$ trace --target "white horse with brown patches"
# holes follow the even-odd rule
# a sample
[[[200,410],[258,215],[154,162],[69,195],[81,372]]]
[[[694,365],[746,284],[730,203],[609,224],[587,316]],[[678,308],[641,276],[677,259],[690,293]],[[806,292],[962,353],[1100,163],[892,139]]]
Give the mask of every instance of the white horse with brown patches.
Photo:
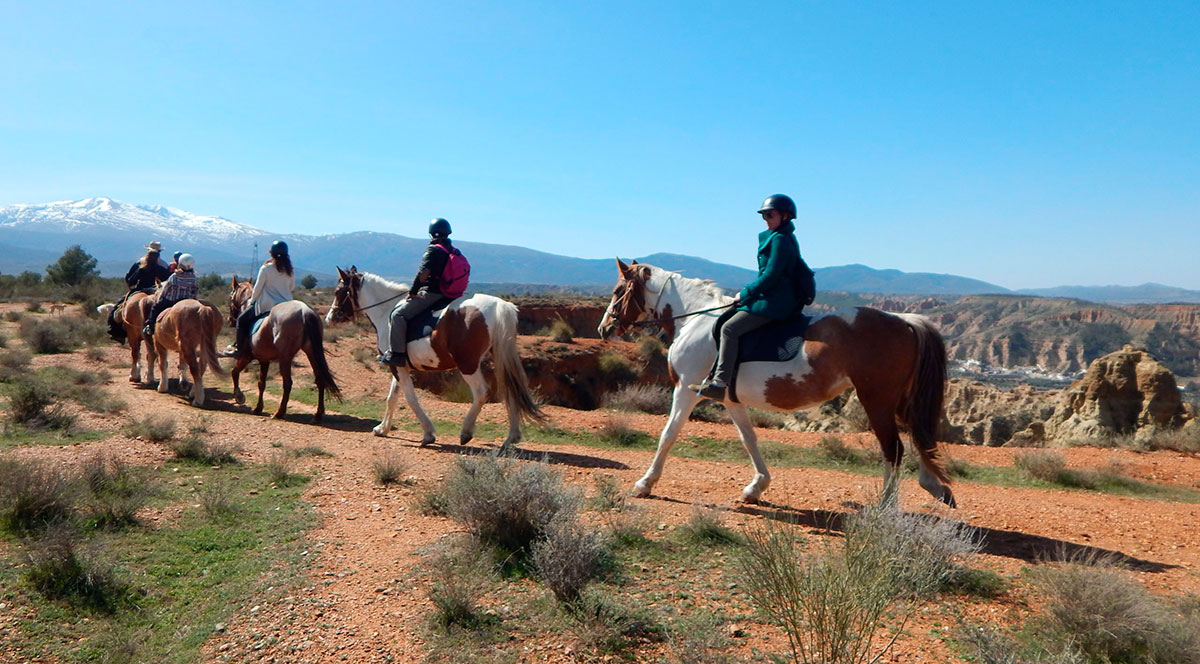
[[[523,418],[542,420],[544,416],[533,399],[517,348],[517,307],[509,302],[489,295],[475,294],[454,299],[444,310],[431,335],[408,343],[407,356],[412,369],[434,371],[459,370],[471,391],[472,401],[461,428],[460,441],[464,445],[473,439],[477,417],[488,395],[488,386],[480,366],[486,354],[492,352],[498,396],[506,406],[509,420],[509,433],[500,450],[503,455],[522,438],[520,423]],[[378,349],[387,348],[390,327],[389,313],[410,290],[408,285],[392,282],[370,273],[359,273],[353,266],[348,272],[338,267],[339,279],[334,300],[325,321],[332,324],[354,319],[360,312],[366,314],[376,328]],[[402,392],[423,429],[422,445],[435,441],[435,427],[419,404],[408,367],[390,367],[393,377],[382,422],[372,430],[376,436],[384,436],[391,430],[392,414]]]
[[[771,481],[746,407],[778,411],[789,411],[816,406],[853,386],[869,418],[870,426],[882,448],[885,466],[885,501],[896,499],[896,478],[903,450],[899,435],[901,426],[910,431],[920,460],[919,484],[933,496],[953,507],[955,503],[948,476],[939,458],[935,434],[942,415],[946,369],[945,347],[941,336],[926,318],[914,315],[896,315],[861,306],[848,313],[816,317],[807,329],[804,346],[793,360],[782,362],[750,362],[740,365],[736,379],[737,402],[726,400],[725,406],[753,463],[755,476],[742,492],[744,502],[756,503]],[[720,311],[684,317],[676,335],[672,318],[732,303],[711,281],[692,278],[645,264],[626,265],[618,259],[619,279],[598,330],[602,339],[622,333],[635,322],[661,320],[669,338],[668,364],[675,384],[671,411],[649,469],[635,485],[635,495],[648,496],[661,475],[665,460],[684,423],[701,398],[686,385],[701,383],[717,359],[713,328]]]

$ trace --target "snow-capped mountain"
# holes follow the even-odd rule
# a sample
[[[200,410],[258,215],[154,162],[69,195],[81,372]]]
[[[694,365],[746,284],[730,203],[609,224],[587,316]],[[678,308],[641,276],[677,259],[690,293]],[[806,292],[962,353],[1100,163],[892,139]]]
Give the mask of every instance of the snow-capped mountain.
[[[168,236],[189,242],[237,242],[256,239],[268,235],[265,231],[220,217],[202,216],[174,208],[156,205],[135,205],[103,197],[94,197],[76,201],[63,201],[44,204],[24,205],[12,205],[0,208],[0,229],[8,231],[54,232],[77,233],[98,230],[122,232],[131,231],[147,235],[147,241],[158,239],[156,235]]]

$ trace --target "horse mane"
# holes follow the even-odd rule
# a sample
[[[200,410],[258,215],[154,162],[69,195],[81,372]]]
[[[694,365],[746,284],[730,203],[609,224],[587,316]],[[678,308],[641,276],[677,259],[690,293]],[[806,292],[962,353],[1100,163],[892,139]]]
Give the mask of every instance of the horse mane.
[[[725,292],[714,280],[710,279],[691,277],[686,277],[680,272],[671,271],[663,268],[646,264],[640,264],[663,273],[662,279],[665,281],[667,275],[674,274],[677,281],[686,282],[694,288],[702,295],[707,297],[711,297],[716,300],[723,301],[731,298]]]
[[[406,284],[389,280],[375,274],[367,272],[360,272],[359,275],[363,278],[364,282],[370,282],[374,284],[379,285],[392,290],[407,291],[411,290],[410,286]]]

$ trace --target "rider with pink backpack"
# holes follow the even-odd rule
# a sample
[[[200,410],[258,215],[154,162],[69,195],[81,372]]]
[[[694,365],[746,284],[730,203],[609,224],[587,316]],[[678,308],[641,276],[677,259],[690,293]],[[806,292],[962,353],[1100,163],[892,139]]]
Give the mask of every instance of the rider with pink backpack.
[[[431,238],[407,298],[394,308],[390,315],[389,347],[380,357],[381,363],[401,367],[407,366],[406,341],[408,323],[421,313],[444,306],[464,294],[469,278],[469,263],[459,250],[453,247],[449,237],[452,228],[446,219],[438,218],[429,223],[429,233]]]

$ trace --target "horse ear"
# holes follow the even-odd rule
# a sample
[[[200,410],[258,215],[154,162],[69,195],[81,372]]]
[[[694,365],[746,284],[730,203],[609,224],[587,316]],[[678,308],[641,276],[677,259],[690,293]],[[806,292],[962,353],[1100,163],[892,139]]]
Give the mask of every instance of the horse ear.
[[[638,265],[638,261],[636,259],[632,259],[630,264],[631,266],[636,265]]]
[[[616,260],[619,271],[622,276],[627,276],[630,272],[629,266],[622,262],[618,256]]]
[[[338,273],[340,279],[344,281],[349,277],[348,273],[338,266],[335,267]]]
[[[237,276],[235,273],[232,277],[232,281],[231,286],[235,289],[238,285],[238,281]]]
[[[357,265],[352,265],[350,269],[350,273],[352,274],[356,274],[358,272],[356,266]]]

